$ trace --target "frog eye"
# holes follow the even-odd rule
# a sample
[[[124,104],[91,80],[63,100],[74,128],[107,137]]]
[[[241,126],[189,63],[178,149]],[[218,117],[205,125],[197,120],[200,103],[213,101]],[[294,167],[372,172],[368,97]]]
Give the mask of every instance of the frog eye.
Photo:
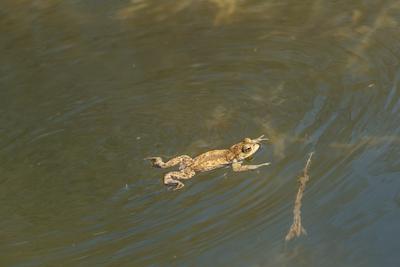
[[[245,153],[249,152],[251,150],[251,146],[247,145],[244,145],[242,148],[242,152]]]

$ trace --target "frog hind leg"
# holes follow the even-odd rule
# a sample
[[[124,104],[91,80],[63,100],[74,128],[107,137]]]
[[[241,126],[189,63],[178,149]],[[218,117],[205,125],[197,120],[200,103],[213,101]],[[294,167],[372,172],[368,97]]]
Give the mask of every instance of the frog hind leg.
[[[187,168],[180,171],[175,171],[165,174],[164,179],[164,185],[172,185],[176,186],[174,190],[178,190],[185,186],[184,185],[184,184],[178,180],[184,180],[189,179],[195,175],[195,172],[192,170],[188,168]]]
[[[184,155],[183,155],[173,158],[166,162],[163,162],[162,158],[160,157],[150,157],[146,158],[146,160],[150,160],[152,164],[154,167],[163,168],[167,168],[172,167],[176,165],[180,164],[180,169],[184,169],[185,167],[190,165],[193,161],[193,160],[190,156]]]

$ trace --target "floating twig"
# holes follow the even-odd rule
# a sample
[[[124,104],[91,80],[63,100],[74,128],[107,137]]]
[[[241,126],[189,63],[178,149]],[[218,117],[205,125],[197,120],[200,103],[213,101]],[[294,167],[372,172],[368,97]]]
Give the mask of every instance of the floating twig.
[[[306,231],[301,224],[301,209],[303,192],[304,192],[306,184],[310,177],[309,177],[308,173],[311,162],[311,159],[314,153],[315,152],[311,152],[305,166],[303,170],[303,174],[299,179],[300,184],[299,187],[295,201],[293,212],[293,222],[285,238],[286,241],[288,241],[294,238],[294,237],[298,237],[302,234],[307,234]]]

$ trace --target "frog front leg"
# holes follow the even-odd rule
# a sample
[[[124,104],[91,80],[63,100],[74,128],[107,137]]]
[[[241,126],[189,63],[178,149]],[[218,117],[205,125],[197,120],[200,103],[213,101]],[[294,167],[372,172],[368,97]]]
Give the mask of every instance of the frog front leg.
[[[233,171],[238,172],[250,170],[254,170],[258,168],[263,166],[267,166],[270,165],[270,162],[268,162],[256,165],[242,165],[242,162],[234,162],[233,161],[232,166]]]
[[[173,158],[166,162],[163,162],[162,158],[160,157],[149,157],[144,159],[149,160],[150,160],[153,166],[156,167],[161,168],[165,168],[172,167],[178,164],[180,164],[181,168],[179,169],[182,169],[187,166],[191,164],[193,161],[193,160],[190,156],[184,155],[183,155]]]
[[[177,180],[178,179],[189,179],[195,175],[195,172],[192,170],[188,168],[187,168],[180,171],[175,171],[165,174],[164,179],[164,185],[174,185],[176,186],[174,190],[182,189],[181,188],[185,186],[184,185],[183,183]]]

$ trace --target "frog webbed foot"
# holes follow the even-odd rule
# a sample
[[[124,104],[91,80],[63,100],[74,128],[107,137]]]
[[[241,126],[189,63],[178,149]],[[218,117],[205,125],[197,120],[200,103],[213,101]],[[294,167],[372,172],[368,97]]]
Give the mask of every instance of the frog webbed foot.
[[[180,189],[184,187],[184,184],[183,183],[178,181],[178,183],[177,183],[175,188],[173,190],[175,191]]]
[[[153,167],[162,168],[163,168],[165,164],[162,159],[161,157],[148,157],[146,158],[145,159],[145,160],[149,160],[151,163]]]
[[[173,174],[169,173],[167,173],[164,178],[164,185],[174,187],[176,187],[172,190],[178,190],[184,187],[184,184],[181,182],[173,178],[174,177]]]
[[[195,175],[195,172],[189,169],[184,169],[186,170],[179,171],[175,171],[165,174],[164,179],[164,184],[167,185],[172,185],[176,186],[174,190],[178,190],[185,186],[184,185],[184,184],[178,180],[176,179],[189,179]]]

